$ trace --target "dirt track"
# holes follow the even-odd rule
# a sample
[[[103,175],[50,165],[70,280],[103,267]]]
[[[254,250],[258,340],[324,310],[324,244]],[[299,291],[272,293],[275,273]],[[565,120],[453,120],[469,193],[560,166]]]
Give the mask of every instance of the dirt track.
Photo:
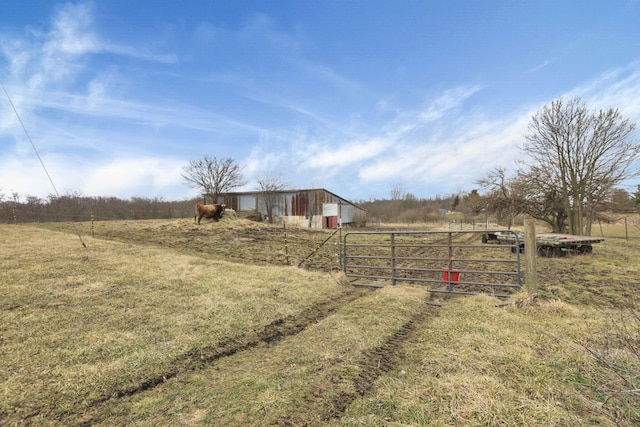
[[[231,356],[239,352],[254,348],[262,344],[275,344],[281,339],[297,334],[312,324],[320,321],[351,302],[373,292],[369,289],[355,288],[346,288],[344,292],[337,298],[326,300],[296,315],[279,319],[260,329],[249,331],[228,341],[218,343],[208,347],[195,349],[184,354],[173,361],[171,370],[144,380],[129,388],[114,390],[98,399],[88,402],[78,403],[79,408],[83,405],[86,409],[83,419],[82,425],[92,425],[101,420],[95,418],[96,409],[107,402],[150,390],[172,378],[191,371],[206,368],[222,358]]]
[[[334,418],[340,418],[350,403],[360,396],[364,396],[373,386],[377,378],[394,368],[397,362],[402,359],[404,344],[411,339],[414,331],[434,314],[435,309],[425,306],[424,310],[417,313],[383,344],[360,355],[358,366],[360,372],[357,378],[352,379],[355,387],[355,393],[343,394],[332,400],[325,403],[324,411],[321,415],[322,419],[327,420]]]

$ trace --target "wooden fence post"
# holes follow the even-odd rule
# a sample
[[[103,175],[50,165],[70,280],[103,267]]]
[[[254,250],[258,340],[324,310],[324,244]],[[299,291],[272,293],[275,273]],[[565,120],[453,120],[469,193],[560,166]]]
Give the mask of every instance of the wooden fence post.
[[[536,295],[538,290],[537,275],[537,248],[536,241],[535,220],[524,220],[525,234],[525,241],[524,243],[526,264],[525,271],[525,290],[531,295]]]

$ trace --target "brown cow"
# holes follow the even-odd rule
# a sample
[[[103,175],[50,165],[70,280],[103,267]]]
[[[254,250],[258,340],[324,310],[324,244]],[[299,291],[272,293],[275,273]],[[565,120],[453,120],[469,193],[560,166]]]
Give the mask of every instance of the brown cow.
[[[217,223],[223,214],[226,207],[226,204],[213,204],[207,205],[197,204],[195,208],[195,212],[194,221],[199,225],[202,218],[213,218]]]

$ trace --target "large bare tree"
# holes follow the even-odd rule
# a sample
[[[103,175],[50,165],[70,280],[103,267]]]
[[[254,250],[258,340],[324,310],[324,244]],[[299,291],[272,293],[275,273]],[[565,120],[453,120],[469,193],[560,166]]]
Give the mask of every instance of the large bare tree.
[[[623,116],[618,109],[610,108],[606,110],[590,111],[582,100],[577,97],[566,101],[561,98],[544,107],[532,117],[522,148],[528,159],[521,163],[519,174],[541,194],[554,197],[554,202],[560,203],[567,216],[568,233],[590,235],[592,223],[598,209],[617,183],[638,174],[637,164],[640,154],[640,147],[634,139],[636,125]]]
[[[638,162],[640,155],[640,146],[634,139],[636,125],[623,117],[618,109],[590,111],[580,98],[573,98],[567,101],[560,98],[536,113],[531,119],[522,149],[526,157],[520,162],[514,177],[507,178],[504,169],[497,169],[478,182],[488,189],[493,200],[503,207],[515,208],[514,213],[524,213],[548,223],[554,231],[590,235],[592,224],[598,213],[605,209],[615,186],[628,178],[638,175]]]
[[[217,203],[220,195],[233,189],[244,185],[242,172],[239,165],[231,158],[220,159],[206,155],[202,159],[196,160],[192,160],[184,167],[182,177],[191,184],[193,188],[201,190],[205,204],[209,200],[213,203]]]

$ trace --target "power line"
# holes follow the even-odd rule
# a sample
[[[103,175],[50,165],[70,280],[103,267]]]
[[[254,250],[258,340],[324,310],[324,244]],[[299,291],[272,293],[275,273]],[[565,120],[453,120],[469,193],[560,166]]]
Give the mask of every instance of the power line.
[[[4,85],[0,79],[0,84],[22,128],[36,155],[48,178],[54,190],[55,194],[59,197],[59,194],[55,185],[51,177],[40,156],[38,151],[29,134],[26,127],[23,122]]]
[[[20,124],[37,157],[48,179],[52,186],[57,197],[60,197],[60,195],[36,147],[14,104],[11,98],[2,81],[0,79],[0,84]],[[81,243],[85,249],[90,250],[88,248],[74,224],[74,228],[79,238]]]

